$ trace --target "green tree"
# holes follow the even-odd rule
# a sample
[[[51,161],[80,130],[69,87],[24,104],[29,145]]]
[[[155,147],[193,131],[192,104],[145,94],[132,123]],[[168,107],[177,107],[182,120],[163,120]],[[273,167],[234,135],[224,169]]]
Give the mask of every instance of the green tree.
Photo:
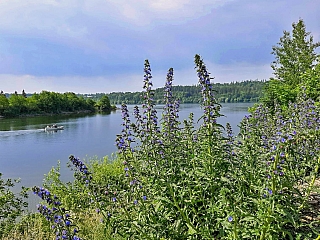
[[[0,94],[0,115],[3,115],[6,109],[7,110],[9,106],[9,101],[4,94]]]
[[[309,70],[304,73],[303,76],[305,83],[306,91],[305,91],[308,97],[318,102],[320,102],[320,64],[319,64],[314,68],[316,69]]]
[[[89,99],[86,99],[87,108],[91,110],[92,111],[96,110],[95,109],[94,107],[96,102],[92,99],[88,98]]]
[[[110,111],[111,109],[111,107],[109,99],[107,95],[103,95],[105,96],[102,96],[100,100],[98,101],[96,105],[99,111]]]
[[[289,101],[295,101],[297,94],[301,91],[301,87],[309,83],[305,81],[305,74],[308,73],[314,75],[313,71],[315,71],[317,65],[319,65],[319,54],[315,53],[316,48],[320,46],[320,42],[314,43],[312,34],[306,31],[306,26],[301,18],[297,23],[292,24],[293,29],[292,34],[288,31],[284,31],[284,35],[280,38],[280,42],[275,46],[272,47],[272,54],[275,55],[275,59],[272,63],[271,66],[274,72],[274,78],[270,78],[270,81],[266,84],[265,95],[263,100],[268,106],[273,106],[274,101],[278,101],[282,106],[286,106]]]
[[[23,114],[27,112],[27,104],[26,97],[25,99],[22,95],[14,94],[10,96],[9,100],[10,114],[13,115],[18,115]]]

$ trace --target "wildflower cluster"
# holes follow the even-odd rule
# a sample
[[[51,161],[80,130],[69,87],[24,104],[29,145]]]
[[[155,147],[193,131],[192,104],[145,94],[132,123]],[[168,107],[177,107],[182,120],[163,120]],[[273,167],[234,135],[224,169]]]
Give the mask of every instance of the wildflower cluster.
[[[83,181],[85,184],[89,184],[92,179],[91,173],[89,171],[87,167],[80,159],[75,157],[72,155],[70,155],[69,158],[70,161],[75,168],[75,177],[79,180]]]
[[[76,240],[80,240],[80,238],[76,236],[78,230],[72,222],[71,217],[67,210],[61,206],[61,203],[56,195],[52,195],[49,190],[36,186],[32,188],[34,194],[38,195],[41,199],[45,201],[46,204],[37,204],[38,212],[40,213],[50,222],[52,227],[56,232],[56,240],[63,239]]]

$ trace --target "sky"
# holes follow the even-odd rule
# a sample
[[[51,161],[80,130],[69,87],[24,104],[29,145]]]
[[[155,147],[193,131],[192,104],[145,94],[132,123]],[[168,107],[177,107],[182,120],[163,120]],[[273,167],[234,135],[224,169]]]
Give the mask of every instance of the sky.
[[[272,46],[277,44],[284,31],[292,31],[292,24],[303,18],[307,29],[313,36],[315,41],[320,41],[320,0],[151,0],[0,0],[0,89],[7,93],[24,90],[28,93],[46,91],[83,93],[141,91],[143,84],[143,72],[144,62],[147,58],[151,65],[154,88],[164,86],[168,69],[174,68],[174,85],[194,85],[198,82],[194,66],[194,55],[200,54],[215,82],[222,83],[236,81],[269,79],[272,75],[271,63],[275,56],[271,54]]]

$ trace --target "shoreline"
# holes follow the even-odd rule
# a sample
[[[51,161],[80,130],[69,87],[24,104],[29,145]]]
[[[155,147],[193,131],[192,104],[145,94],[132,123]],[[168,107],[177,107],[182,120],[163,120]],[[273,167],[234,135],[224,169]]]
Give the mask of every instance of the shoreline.
[[[17,116],[10,116],[8,117],[0,115],[0,119],[4,119],[19,118],[27,118],[31,117],[46,116],[55,116],[64,115],[81,114],[87,114],[102,113],[100,112],[106,113],[118,110],[118,108],[114,109],[109,110],[111,111],[100,111],[82,110],[69,112],[62,111],[64,112],[54,113],[43,113],[25,114],[21,114]]]

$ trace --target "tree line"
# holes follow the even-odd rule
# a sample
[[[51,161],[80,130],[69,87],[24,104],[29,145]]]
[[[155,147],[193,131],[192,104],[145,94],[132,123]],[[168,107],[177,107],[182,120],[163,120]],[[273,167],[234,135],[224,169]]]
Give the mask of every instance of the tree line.
[[[216,83],[212,85],[216,91],[215,98],[216,96],[217,101],[224,103],[245,102],[258,102],[263,94],[263,89],[265,84],[265,80],[246,80],[248,81],[225,83]],[[177,99],[179,99],[181,103],[201,103],[201,87],[197,85],[193,85],[191,86],[173,86],[172,90]],[[111,104],[120,104],[124,103],[129,104],[141,104],[143,101],[143,92],[114,92],[107,94],[109,98]],[[158,88],[154,90],[154,99],[157,104],[164,104],[163,96],[164,92],[164,88]],[[87,95],[84,97],[90,97],[94,99],[98,99],[105,94],[103,93],[98,93],[94,94]]]
[[[98,100],[89,99],[91,98],[86,99],[72,92],[60,93],[55,92],[43,91],[40,93],[26,94],[24,89],[20,95],[16,92],[13,94],[5,94],[1,90],[0,97],[0,115],[6,117],[12,117],[24,115],[49,114],[57,114],[65,112],[80,112],[109,111],[115,109],[115,106],[111,106],[108,96],[104,95]]]

